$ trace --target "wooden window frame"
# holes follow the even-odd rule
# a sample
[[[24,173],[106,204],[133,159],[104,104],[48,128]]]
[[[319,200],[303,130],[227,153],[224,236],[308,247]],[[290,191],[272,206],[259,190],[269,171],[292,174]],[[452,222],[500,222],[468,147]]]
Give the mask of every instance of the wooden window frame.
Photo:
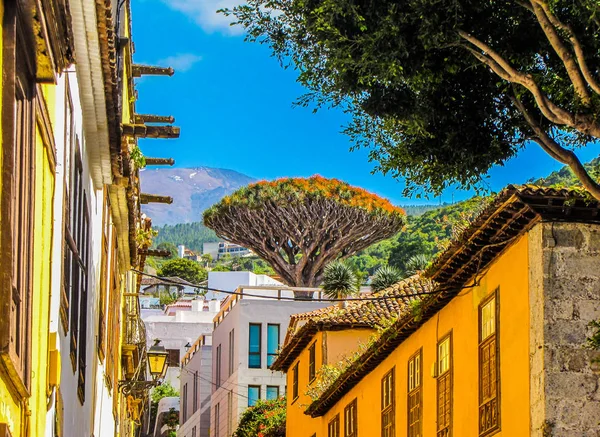
[[[479,427],[479,437],[486,437],[495,434],[501,430],[501,402],[500,359],[500,337],[499,333],[500,325],[500,313],[499,288],[497,288],[482,300],[478,308],[478,381],[479,403],[478,419]],[[483,390],[483,374],[484,362],[483,355],[491,343],[495,343],[491,349],[495,354],[495,358],[494,373],[496,378],[495,385],[496,392],[494,396],[484,399]],[[482,340],[482,322],[483,308],[492,301],[494,299],[494,314],[495,320],[494,329],[494,333]],[[487,421],[481,415],[491,415],[491,421],[496,423],[483,424]],[[496,415],[494,421],[493,411],[494,407]]]
[[[381,437],[395,437],[395,367],[393,367],[382,377],[381,384]],[[386,405],[386,397],[389,397],[389,403]],[[386,428],[386,423],[389,423],[389,428]],[[387,392],[389,396],[385,396]]]
[[[262,323],[249,323],[248,340],[248,368],[253,369],[258,369],[262,368]],[[251,332],[253,326],[258,326],[258,352],[251,352]],[[251,365],[251,357],[255,357],[258,356],[259,360],[258,366],[254,365]]]
[[[188,390],[188,385],[186,382],[183,386],[182,395],[182,424],[186,423],[188,416],[187,418]]]
[[[214,431],[215,429],[214,437],[219,437],[220,431],[220,403],[216,403],[215,408],[214,414],[215,424]]]
[[[19,2],[6,2],[4,6],[2,37],[3,52],[2,105],[2,184],[0,219],[2,226],[0,233],[0,297],[5,304],[0,307],[0,359],[9,377],[9,388],[19,400],[28,397],[31,383],[31,329],[33,294],[33,267],[34,237],[33,226],[35,215],[35,185],[36,135],[36,109],[39,105],[34,73],[35,69],[35,45],[30,36],[26,22],[27,15]]]
[[[280,324],[271,323],[267,323],[267,368],[270,368],[270,358],[274,361],[277,357],[280,344],[281,334],[281,328]],[[277,327],[277,347],[273,353],[269,349],[269,328],[271,327]]]
[[[338,412],[333,418],[333,419],[328,422],[328,437],[340,437],[340,417]]]
[[[299,395],[299,363],[298,361],[292,369],[292,403],[294,402],[298,399]]]
[[[309,347],[309,361],[308,366],[309,384],[313,382],[316,378],[316,341],[314,341]]]
[[[97,345],[99,362],[103,363],[106,355],[107,315],[107,303],[108,285],[110,281],[108,267],[110,259],[110,250],[111,212],[110,202],[107,188],[105,187],[103,194],[102,228],[100,282],[98,316],[98,328]]]
[[[357,397],[344,407],[344,437],[358,437],[358,426],[357,403]],[[349,426],[349,421],[353,422],[351,426]]]
[[[452,437],[453,408],[453,343],[452,330],[438,341],[436,351],[436,387],[437,437]],[[448,369],[442,373],[440,370],[440,346],[447,341],[449,342],[448,351]],[[443,420],[442,415],[448,414],[448,421]],[[447,411],[441,410],[447,407]],[[447,393],[442,394],[442,390]]]
[[[423,358],[422,347],[409,358],[407,368],[407,437],[422,437],[423,433],[423,375]],[[413,363],[414,369],[414,374],[413,379],[419,379],[411,385],[411,363]],[[416,420],[412,420],[414,417],[413,411],[418,407],[418,416]],[[418,368],[416,365],[418,360]]]
[[[198,409],[198,396],[199,382],[198,382],[200,377],[199,373],[197,370],[194,372],[193,379],[193,391],[192,410],[192,414],[194,414]]]
[[[180,363],[181,353],[180,349],[174,348],[170,348],[172,349],[166,349],[167,353],[168,353],[167,360],[167,366],[170,367],[180,367]]]

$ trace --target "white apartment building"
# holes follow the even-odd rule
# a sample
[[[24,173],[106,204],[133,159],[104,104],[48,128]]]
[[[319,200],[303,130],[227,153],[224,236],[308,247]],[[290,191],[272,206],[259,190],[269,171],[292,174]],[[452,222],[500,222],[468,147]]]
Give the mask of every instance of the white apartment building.
[[[326,306],[327,302],[284,300],[294,297],[294,289],[283,285],[252,285],[238,287],[236,291],[239,295],[232,295],[226,299],[214,321],[212,360],[212,384],[210,437],[230,437],[235,430],[240,416],[247,407],[252,405],[259,399],[272,399],[284,395],[286,389],[285,374],[269,370],[269,366],[274,360],[287,331],[291,314],[310,311]],[[319,289],[312,289],[316,296],[320,296]],[[302,292],[309,291],[303,287]]]
[[[148,344],[152,344],[155,339],[160,339],[162,344],[167,350],[169,354],[168,361],[168,367],[165,379],[175,388],[180,388],[180,361],[187,352],[186,345],[191,345],[201,336],[206,336],[209,342],[213,327],[213,320],[219,309],[219,303],[216,299],[206,302],[200,298],[190,301],[180,301],[168,306],[162,311],[142,309],[141,314],[146,327],[146,336]]]
[[[200,336],[187,352],[182,361],[182,368],[180,378],[180,426],[177,433],[177,437],[210,437],[210,404],[212,389],[212,347],[208,336]]]

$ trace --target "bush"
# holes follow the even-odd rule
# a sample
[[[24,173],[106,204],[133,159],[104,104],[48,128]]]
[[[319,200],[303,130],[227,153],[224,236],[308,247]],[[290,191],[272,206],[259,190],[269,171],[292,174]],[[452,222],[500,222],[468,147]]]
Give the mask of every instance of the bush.
[[[283,397],[273,400],[258,400],[255,406],[248,408],[242,415],[238,427],[232,437],[285,437],[286,417],[286,399]]]

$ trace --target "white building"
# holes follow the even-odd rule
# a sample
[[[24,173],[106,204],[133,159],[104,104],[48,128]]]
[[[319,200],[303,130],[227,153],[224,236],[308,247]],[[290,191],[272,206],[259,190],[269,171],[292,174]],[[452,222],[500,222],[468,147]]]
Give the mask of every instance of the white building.
[[[292,314],[310,311],[326,306],[326,302],[310,301],[292,301],[285,298],[293,298],[295,290],[305,293],[310,289],[294,289],[283,285],[268,285],[258,285],[240,286],[235,291],[240,294],[231,296],[223,303],[214,323],[212,358],[212,371],[213,391],[211,399],[211,418],[210,437],[229,437],[235,431],[241,413],[258,399],[270,399],[285,395],[285,374],[269,370],[269,366],[274,360],[285,335]],[[226,287],[231,278],[218,278],[222,287]],[[311,289],[318,297],[320,289]]]
[[[167,371],[165,379],[174,387],[180,387],[180,362],[186,351],[186,345],[190,345],[203,335],[210,339],[213,328],[213,320],[219,309],[219,302],[215,300],[207,302],[201,299],[197,299],[190,301],[180,301],[166,307],[164,311],[159,314],[154,310],[142,310],[142,318],[146,327],[146,336],[148,344],[152,344],[155,339],[160,339],[162,344],[167,350],[169,354]]]
[[[239,257],[251,254],[253,253],[250,250],[242,246],[232,243],[225,242],[221,241],[222,242],[213,242],[203,243],[203,248],[202,253],[211,255],[212,259],[216,261],[220,259],[226,255],[230,255],[233,257]]]
[[[180,427],[177,433],[177,437],[209,437],[210,427],[210,402],[212,390],[212,347],[208,336],[200,336],[187,352],[182,361],[182,368],[180,378]]]

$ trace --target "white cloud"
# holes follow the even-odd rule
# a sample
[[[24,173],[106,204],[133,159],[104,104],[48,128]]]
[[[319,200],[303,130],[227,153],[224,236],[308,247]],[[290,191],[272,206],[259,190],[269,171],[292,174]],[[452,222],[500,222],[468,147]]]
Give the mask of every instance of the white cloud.
[[[206,32],[213,32],[218,31],[232,35],[241,34],[243,30],[242,26],[230,26],[230,22],[234,21],[234,17],[228,17],[223,14],[217,12],[217,10],[225,8],[232,8],[244,3],[244,0],[161,0],[171,8],[175,10],[183,13],[192,19]]]
[[[158,65],[169,67],[173,67],[176,72],[183,73],[190,70],[195,64],[202,60],[202,57],[198,55],[190,53],[184,53],[182,54],[178,54],[162,59],[158,61]]]

